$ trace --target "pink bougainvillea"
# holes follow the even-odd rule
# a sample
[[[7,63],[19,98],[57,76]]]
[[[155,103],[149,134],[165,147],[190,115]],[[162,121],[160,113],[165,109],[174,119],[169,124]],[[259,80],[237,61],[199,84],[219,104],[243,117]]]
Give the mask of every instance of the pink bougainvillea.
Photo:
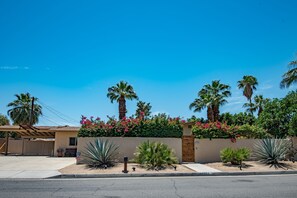
[[[196,122],[192,130],[194,135],[198,138],[210,138],[208,139],[217,138],[231,138],[229,139],[233,142],[236,142],[236,138],[241,137],[237,134],[238,128],[238,126],[230,126],[225,123],[218,122],[206,123]]]

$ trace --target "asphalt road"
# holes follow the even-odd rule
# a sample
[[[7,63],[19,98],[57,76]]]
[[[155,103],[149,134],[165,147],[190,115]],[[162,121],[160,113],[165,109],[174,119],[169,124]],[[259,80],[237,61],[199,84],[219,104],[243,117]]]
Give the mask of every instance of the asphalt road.
[[[134,197],[168,197],[172,198],[177,197],[210,197],[229,198],[236,197],[245,198],[249,197],[254,198],[258,197],[261,198],[267,197],[284,198],[288,197],[297,198],[297,175],[279,175],[277,176],[246,176],[224,177],[194,177],[140,178],[121,178],[99,179],[62,179],[40,180],[0,180],[0,197],[6,198],[31,197],[29,198],[64,197],[101,197],[105,198]]]

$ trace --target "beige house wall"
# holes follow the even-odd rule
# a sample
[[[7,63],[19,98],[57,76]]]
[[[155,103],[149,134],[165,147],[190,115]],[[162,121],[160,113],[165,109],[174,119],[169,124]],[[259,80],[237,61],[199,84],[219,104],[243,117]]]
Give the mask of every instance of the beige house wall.
[[[65,152],[65,148],[77,148],[77,146],[69,146],[69,138],[72,137],[77,137],[78,132],[56,132],[55,135],[55,139],[54,152],[54,156],[57,156],[57,149],[62,148],[64,149]]]
[[[181,152],[182,144],[182,140],[179,138],[152,138],[132,137],[103,137],[99,139],[107,140],[105,139],[107,139],[119,146],[119,153],[118,157],[119,161],[123,161],[124,156],[128,156],[129,160],[134,158],[134,154],[136,151],[136,147],[141,143],[148,140],[151,141],[157,142],[161,142],[168,145],[174,152],[180,162],[181,162],[182,158],[182,150]],[[78,139],[78,151],[82,154],[85,150],[87,143],[92,142],[98,138],[92,137],[87,137],[83,138],[81,137],[79,138]],[[82,155],[81,158],[82,160]]]
[[[254,139],[238,139],[235,144],[231,142],[230,139],[211,139],[213,140],[205,139],[195,139],[195,162],[202,163],[215,162],[219,162],[221,161],[220,156],[220,151],[225,148],[227,147],[236,148],[240,148],[245,147],[253,151],[254,144],[260,140]]]

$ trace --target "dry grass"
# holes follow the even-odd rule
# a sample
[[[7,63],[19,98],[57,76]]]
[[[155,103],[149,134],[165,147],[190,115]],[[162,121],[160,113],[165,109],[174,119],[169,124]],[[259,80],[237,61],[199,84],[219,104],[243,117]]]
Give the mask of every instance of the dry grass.
[[[124,164],[122,163],[117,163],[114,167],[110,167],[106,169],[99,169],[91,168],[83,164],[76,165],[76,164],[71,165],[59,170],[62,174],[123,174],[122,171],[124,168]],[[194,172],[194,171],[182,165],[174,165],[177,167],[175,171],[173,167],[172,166],[165,169],[156,171],[157,170],[146,170],[146,169],[139,166],[139,164],[133,163],[128,163],[127,168],[130,174],[131,173],[181,173],[185,173]],[[131,167],[135,167],[136,169],[134,172]]]
[[[246,172],[256,172],[275,171],[284,171],[297,170],[297,163],[295,163],[288,161],[282,161],[281,164],[282,166],[278,168],[272,167],[268,165],[266,165],[256,161],[245,161],[242,166],[242,170],[241,171],[238,165],[232,165],[228,163],[226,164],[221,163],[223,162],[208,163],[204,164],[208,166],[224,172],[235,172],[239,171]]]

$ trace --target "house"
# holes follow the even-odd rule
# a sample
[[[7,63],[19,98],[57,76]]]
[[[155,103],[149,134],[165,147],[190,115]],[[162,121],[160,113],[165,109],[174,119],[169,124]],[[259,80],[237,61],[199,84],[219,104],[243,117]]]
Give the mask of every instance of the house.
[[[0,126],[0,132],[13,132],[17,133],[20,138],[18,139],[10,139],[8,138],[0,139],[0,153],[4,153],[6,152],[19,155],[40,155],[57,156],[58,154],[57,150],[60,149],[64,151],[63,154],[66,156],[75,156],[77,147],[77,137],[80,127],[66,126],[36,126],[20,125],[18,126],[6,125],[4,126]]]

